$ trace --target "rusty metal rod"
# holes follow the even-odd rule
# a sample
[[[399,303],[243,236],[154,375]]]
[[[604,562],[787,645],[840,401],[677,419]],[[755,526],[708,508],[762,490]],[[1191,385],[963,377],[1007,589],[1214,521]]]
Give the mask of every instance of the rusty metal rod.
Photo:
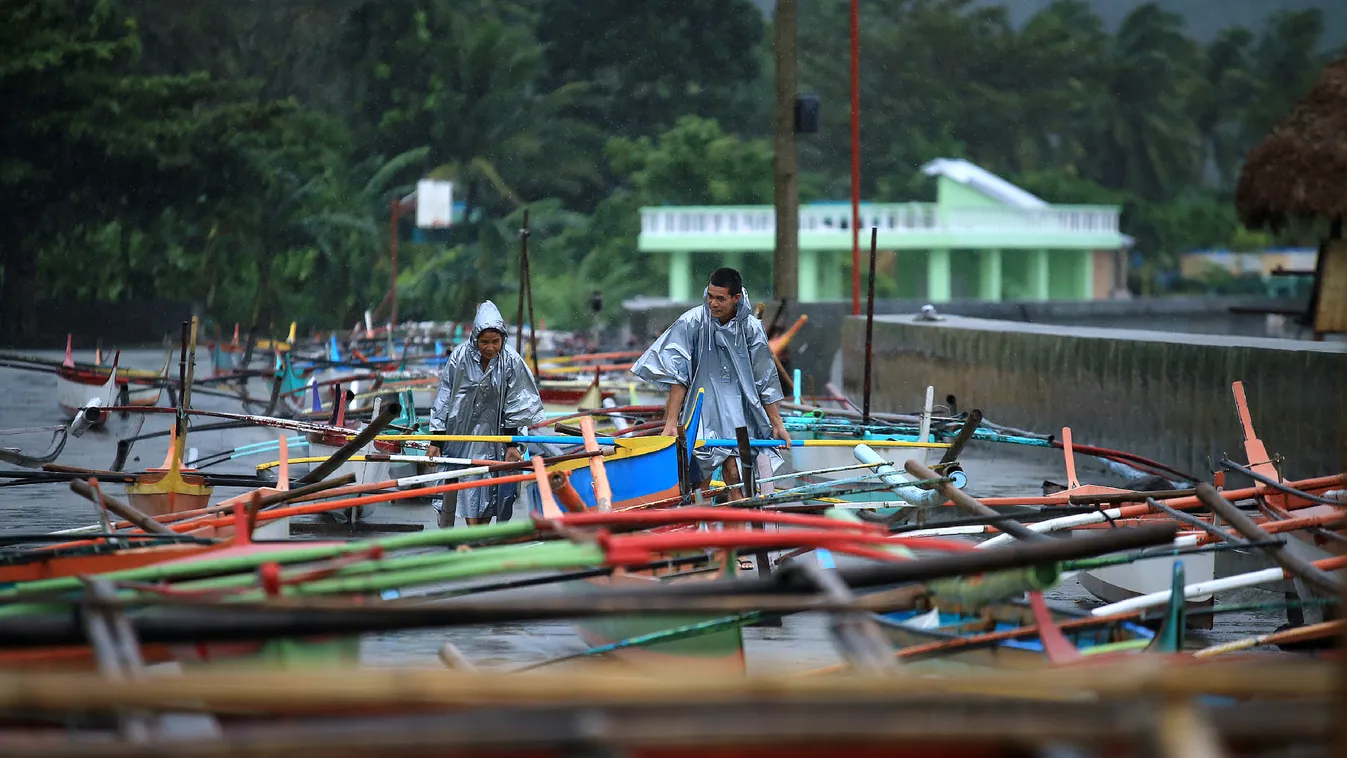
[[[999,518],[1001,515],[975,498],[954,486],[952,482],[947,480],[933,486],[958,508],[971,516],[986,518]],[[1000,530],[1011,535],[1017,540],[1030,541],[1039,541],[1051,539],[1028,528],[1014,520],[997,521]],[[908,460],[904,466],[907,472],[923,480],[941,479],[938,474],[914,460]]]
[[[1270,557],[1286,571],[1296,576],[1322,595],[1330,597],[1339,597],[1344,591],[1342,582],[1302,558],[1291,553],[1283,546],[1269,550]],[[1202,483],[1196,488],[1198,499],[1248,540],[1257,542],[1275,539],[1220,494],[1210,484]]]
[[[358,434],[335,452],[325,461],[298,480],[298,484],[305,485],[320,481],[328,476],[373,439],[401,414],[402,409],[399,403],[393,402],[384,406],[379,414]]]
[[[135,508],[128,503],[124,503],[109,495],[105,494],[99,495],[88,482],[74,478],[70,483],[70,487],[76,494],[104,507],[126,521],[150,534],[169,535],[176,536],[175,532]]]

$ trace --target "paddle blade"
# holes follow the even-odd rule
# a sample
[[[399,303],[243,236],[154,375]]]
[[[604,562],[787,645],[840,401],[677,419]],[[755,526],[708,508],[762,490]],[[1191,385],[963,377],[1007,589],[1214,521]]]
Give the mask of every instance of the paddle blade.
[[[1053,665],[1058,665],[1074,662],[1082,658],[1082,654],[1065,636],[1054,620],[1040,591],[1029,592],[1030,603],[1033,616],[1045,654]]]
[[[1171,594],[1160,630],[1148,648],[1150,652],[1173,653],[1181,652],[1186,624],[1185,572],[1182,560],[1175,559],[1173,566],[1173,572],[1171,584]]]
[[[941,465],[955,462],[968,442],[972,439],[983,418],[982,410],[974,408],[969,414],[964,424],[950,446],[946,451],[939,463]]]

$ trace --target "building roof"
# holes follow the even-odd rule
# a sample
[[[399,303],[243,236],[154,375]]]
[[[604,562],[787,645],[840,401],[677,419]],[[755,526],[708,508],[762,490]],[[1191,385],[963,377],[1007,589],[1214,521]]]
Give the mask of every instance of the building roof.
[[[949,159],[941,158],[930,161],[920,169],[928,176],[942,176],[969,187],[1007,206],[1024,209],[1047,208],[1047,202],[985,169],[964,159]]]
[[[1241,220],[1250,230],[1268,226],[1278,230],[1289,217],[1347,219],[1347,67],[1347,54],[1327,66],[1315,86],[1271,132],[1249,152],[1237,185],[1235,203]]]

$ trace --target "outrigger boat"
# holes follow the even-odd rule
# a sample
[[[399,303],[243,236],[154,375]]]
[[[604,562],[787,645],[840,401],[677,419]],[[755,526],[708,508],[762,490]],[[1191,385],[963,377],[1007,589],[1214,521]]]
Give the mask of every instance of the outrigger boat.
[[[1247,461],[1246,467],[1226,460],[1221,462],[1226,469],[1251,476],[1259,509],[1270,523],[1287,522],[1304,519],[1331,519],[1335,522],[1347,514],[1347,488],[1316,493],[1299,490],[1284,479],[1255,431],[1242,382],[1234,382],[1232,388]],[[1287,551],[1298,558],[1311,564],[1347,555],[1341,533],[1313,527],[1294,530],[1286,544]],[[1325,616],[1314,602],[1322,596],[1297,576],[1290,580],[1295,593],[1305,607],[1302,620],[1311,624],[1325,621]],[[1340,569],[1335,573],[1340,577],[1347,577],[1347,570]]]
[[[120,367],[120,351],[115,351],[112,364],[106,368],[101,366],[101,355],[96,354],[94,366],[80,365],[73,360],[72,337],[68,334],[64,360],[56,372],[58,405],[68,418],[76,416],[81,408],[96,404],[102,406],[125,405],[143,407],[156,406],[161,398],[171,362],[171,352],[165,361],[164,368],[158,372],[133,370]]]
[[[956,606],[875,615],[882,630],[901,656],[915,657],[921,647],[935,652],[942,643],[949,647],[948,654],[931,657],[941,666],[950,664],[1019,670],[1036,670],[1052,665],[1042,638],[1038,634],[1022,637],[1007,633],[1038,625],[1038,616],[1031,602],[994,603],[980,608],[968,609]],[[1155,639],[1155,633],[1141,624],[1128,621],[1077,627],[1071,627],[1071,622],[1090,618],[1088,613],[1063,609],[1051,609],[1044,606],[1054,624],[1068,624],[1067,637],[1074,646],[1088,652],[1097,649],[1101,652],[1145,648]],[[957,641],[1002,634],[1005,639],[983,645],[963,644],[963,650]]]

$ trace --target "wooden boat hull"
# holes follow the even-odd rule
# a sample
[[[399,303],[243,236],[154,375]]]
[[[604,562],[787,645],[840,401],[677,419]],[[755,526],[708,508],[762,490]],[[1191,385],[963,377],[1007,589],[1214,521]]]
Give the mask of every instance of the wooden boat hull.
[[[28,559],[17,557],[0,563],[0,588],[19,582],[83,575],[92,575],[147,566],[172,560],[202,555],[223,548],[224,545],[183,545],[136,548],[98,553],[58,554]]]
[[[679,496],[679,486],[676,442],[669,438],[645,437],[620,440],[615,455],[604,458],[604,466],[612,493],[612,504],[615,509],[648,503]],[[559,464],[550,470],[569,473],[571,485],[589,509],[597,507],[593,485],[594,481],[586,460],[574,460]],[[535,513],[541,513],[541,506],[534,492],[531,499]]]
[[[1287,551],[1305,561],[1313,562],[1337,556],[1342,553],[1331,549],[1339,543],[1331,543],[1308,532],[1291,532],[1285,542]],[[1289,582],[1300,602],[1309,602],[1321,599],[1320,595],[1298,578],[1293,578]],[[1311,605],[1300,610],[1307,624],[1317,623],[1325,620],[1322,607]],[[1309,517],[1333,510],[1333,506],[1322,505],[1296,511],[1296,517]],[[1347,581],[1347,569],[1340,569],[1330,573],[1343,581]]]
[[[888,614],[871,614],[896,649],[956,640],[967,634],[977,634],[1009,630],[1034,624],[1032,612],[1026,604],[1000,604],[989,607],[985,615],[961,614],[955,609],[939,612],[940,626],[929,629],[918,628],[912,623],[922,612],[906,611]],[[1037,670],[1051,665],[1038,637],[1004,641],[988,646],[954,651],[933,661],[937,663],[979,668],[997,668],[1013,670]],[[1074,630],[1068,629],[1062,631],[1082,652],[1098,645],[1134,639],[1152,639],[1153,633],[1138,624],[1122,623],[1116,625]],[[1059,621],[1081,618],[1084,614],[1054,608],[1053,615]]]
[[[350,473],[356,477],[355,484],[364,484],[389,480],[392,464],[387,461],[354,461],[348,460],[332,472],[331,476],[336,477]],[[375,512],[376,504],[370,504],[349,509],[328,511],[324,514],[339,523],[348,523],[362,520],[371,516]],[[312,457],[329,457],[337,451],[338,447],[320,442],[311,437],[309,450]]]
[[[676,669],[682,674],[693,673],[710,676],[742,676],[746,669],[741,626],[734,626],[684,638],[625,648],[606,654],[622,663],[640,669]],[[630,616],[598,617],[577,622],[576,630],[586,644],[594,648],[725,617],[708,615],[694,616],[647,614],[634,614]],[[573,592],[584,593],[600,588],[618,587],[640,589],[665,581],[715,581],[719,575],[701,574],[690,577],[670,579],[644,573],[623,573],[573,583],[567,587]]]
[[[1132,563],[1082,571],[1076,576],[1081,585],[1095,597],[1106,603],[1113,603],[1139,596],[1170,589],[1173,575],[1173,567],[1176,561],[1182,562],[1186,583],[1193,584],[1210,581],[1216,578],[1216,553],[1207,552],[1178,558],[1164,557],[1138,561]],[[1185,604],[1189,615],[1194,611],[1208,610],[1214,606],[1214,595],[1207,594],[1192,598]],[[1186,615],[1188,628],[1212,629],[1214,617],[1209,612],[1194,616]]]
[[[141,644],[141,652],[146,665],[177,663],[187,669],[218,669],[223,665],[246,667],[261,667],[267,670],[338,667],[356,667],[359,663],[360,635],[345,635],[334,637],[308,638],[281,638],[263,641],[198,643],[185,645]],[[79,672],[96,670],[96,663],[91,649],[87,646],[65,646],[52,648],[21,649],[0,651],[0,671],[34,669],[46,672],[59,671]]]
[[[589,387],[564,387],[550,386],[545,382],[539,389],[540,397],[545,405],[563,406],[574,410],[589,391]],[[601,396],[605,399],[616,397],[616,392],[612,390],[601,390]]]
[[[136,481],[125,486],[129,504],[150,517],[201,509],[208,506],[213,490],[199,474],[181,471],[170,462],[169,468],[153,469],[137,477]]]
[[[106,407],[113,406],[117,394],[115,372],[104,376],[67,367],[62,367],[58,370],[56,379],[58,405],[67,418],[74,418],[81,408],[87,407],[91,401],[96,400]],[[91,425],[97,426],[103,424],[101,420]]]

